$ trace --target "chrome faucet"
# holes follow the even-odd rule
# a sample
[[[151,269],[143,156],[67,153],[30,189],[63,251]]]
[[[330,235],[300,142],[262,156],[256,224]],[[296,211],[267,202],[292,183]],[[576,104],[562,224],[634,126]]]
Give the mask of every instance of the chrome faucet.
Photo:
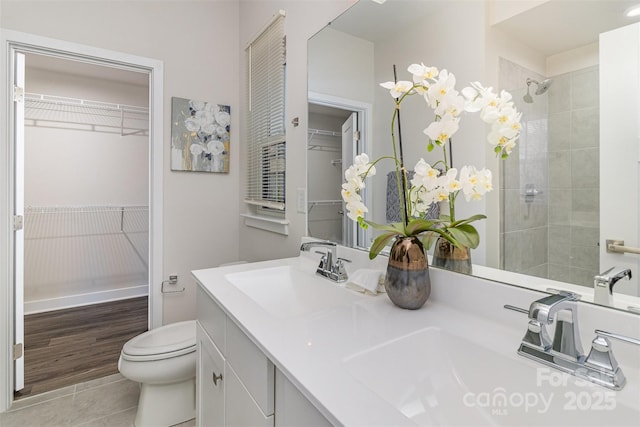
[[[546,352],[552,351],[561,358],[577,362],[584,360],[577,319],[577,295],[567,292],[562,292],[558,294],[550,295],[532,303],[529,310],[529,325],[521,346],[521,351],[527,351],[522,349],[523,346]],[[550,340],[547,327],[555,322],[555,331],[553,341]]]
[[[560,292],[559,294],[551,295],[533,302],[528,310],[506,305],[507,309],[528,313],[529,321],[526,333],[518,350],[518,354],[586,380],[614,390],[621,390],[626,383],[626,379],[613,354],[609,337],[633,344],[640,345],[640,340],[599,330],[595,331],[596,337],[593,341],[589,354],[586,359],[581,347],[577,318],[577,307],[578,295],[567,292]],[[549,339],[547,327],[555,322],[555,329],[553,341]],[[625,276],[623,272],[613,275],[613,270],[608,270],[610,276],[614,277],[621,275],[614,282]]]
[[[336,256],[336,246],[335,242],[321,241],[304,242],[299,249],[302,251],[309,251],[314,247],[323,247],[327,248],[327,252],[317,252],[323,254],[315,273],[336,282],[343,282],[348,279],[348,275],[344,266],[344,262],[351,262],[348,260]]]
[[[621,279],[626,277],[630,280],[632,276],[631,270],[629,268],[619,267],[613,267],[594,277],[594,302],[599,304],[612,305],[613,301],[613,297],[612,297],[614,285]]]

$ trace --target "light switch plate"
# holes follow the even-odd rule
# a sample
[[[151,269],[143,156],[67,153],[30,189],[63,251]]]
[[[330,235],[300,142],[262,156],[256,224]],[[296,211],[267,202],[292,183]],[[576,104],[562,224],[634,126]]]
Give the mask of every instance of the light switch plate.
[[[297,188],[297,212],[300,213],[306,213],[307,211],[306,190],[305,188]]]

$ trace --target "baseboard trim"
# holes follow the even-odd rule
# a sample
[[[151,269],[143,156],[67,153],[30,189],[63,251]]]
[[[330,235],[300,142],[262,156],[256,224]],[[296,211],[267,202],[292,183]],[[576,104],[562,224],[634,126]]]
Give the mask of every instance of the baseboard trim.
[[[119,300],[144,296],[148,296],[149,290],[148,285],[142,285],[132,287],[101,291],[60,297],[29,301],[25,301],[24,308],[25,315],[76,307]]]

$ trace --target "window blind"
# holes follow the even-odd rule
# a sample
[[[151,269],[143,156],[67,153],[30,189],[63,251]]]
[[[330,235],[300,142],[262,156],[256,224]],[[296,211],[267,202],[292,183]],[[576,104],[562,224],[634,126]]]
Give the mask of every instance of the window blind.
[[[286,43],[284,31],[284,15],[282,11],[255,40],[247,46],[248,84],[248,127],[248,137],[247,176],[245,202],[252,205],[277,211],[285,211],[285,156],[286,152],[285,131],[285,85]]]

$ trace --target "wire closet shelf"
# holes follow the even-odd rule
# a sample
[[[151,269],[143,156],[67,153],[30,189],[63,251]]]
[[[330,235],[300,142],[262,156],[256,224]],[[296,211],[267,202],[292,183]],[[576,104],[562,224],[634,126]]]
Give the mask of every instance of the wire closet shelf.
[[[148,136],[149,120],[149,108],[72,98],[39,94],[25,93],[24,99],[25,103],[25,125],[30,126],[69,129],[121,134],[121,136],[134,135]]]

